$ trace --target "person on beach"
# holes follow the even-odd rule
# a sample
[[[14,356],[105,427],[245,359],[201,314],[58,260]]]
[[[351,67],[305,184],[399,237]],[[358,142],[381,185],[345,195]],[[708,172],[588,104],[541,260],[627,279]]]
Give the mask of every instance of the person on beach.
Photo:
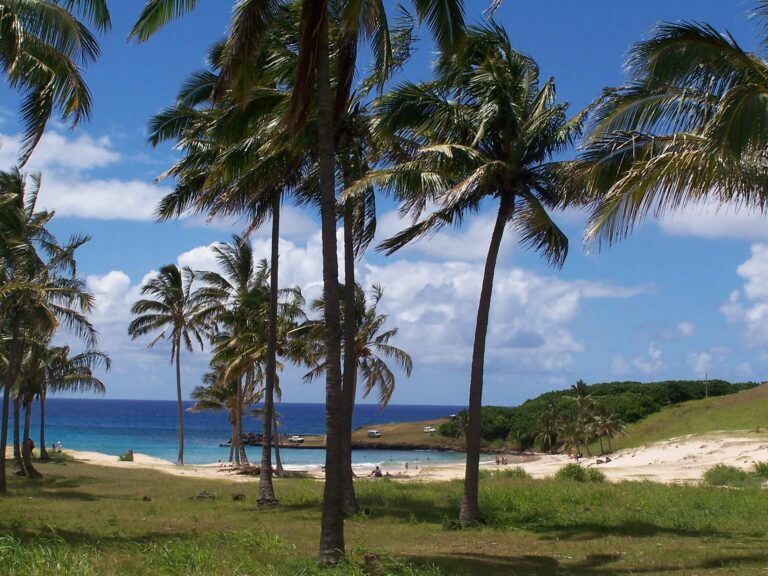
[[[382,472],[379,466],[377,464],[368,476],[373,477],[382,477]]]

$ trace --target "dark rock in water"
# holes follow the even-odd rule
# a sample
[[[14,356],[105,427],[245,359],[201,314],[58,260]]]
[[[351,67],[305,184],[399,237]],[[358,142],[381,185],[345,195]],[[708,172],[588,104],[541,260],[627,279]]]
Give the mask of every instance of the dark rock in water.
[[[196,500],[200,501],[207,500],[215,500],[216,496],[213,494],[207,491],[203,490],[198,493],[196,497]]]
[[[151,498],[145,495],[144,497],[143,495],[142,501],[147,502],[151,501]]]
[[[235,501],[245,501],[246,497],[245,494],[239,493],[232,495],[232,500]]]
[[[606,463],[605,462],[605,461],[601,459],[597,459],[595,463],[599,465],[600,464]]]

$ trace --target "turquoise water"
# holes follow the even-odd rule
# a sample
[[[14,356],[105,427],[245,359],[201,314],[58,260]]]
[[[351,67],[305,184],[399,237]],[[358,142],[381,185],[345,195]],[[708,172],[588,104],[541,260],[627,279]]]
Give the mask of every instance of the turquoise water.
[[[175,462],[178,450],[176,402],[170,401],[110,400],[99,399],[48,399],[46,414],[46,444],[61,442],[65,449],[96,451],[116,456],[128,450]],[[230,448],[218,446],[229,438],[230,428],[224,413],[185,413],[185,462],[191,464],[213,463],[228,460]],[[370,427],[383,423],[416,421],[447,416],[463,408],[456,406],[417,406],[391,405],[381,412],[376,405],[361,405],[356,408],[353,427]],[[463,454],[426,451],[353,450],[353,465],[376,464],[395,468],[406,463],[464,461]],[[277,406],[282,434],[323,434],[325,423],[324,405],[319,404],[284,403]],[[297,468],[318,467],[324,464],[325,450],[284,448],[280,451],[284,466]],[[248,415],[243,429],[247,432],[261,432],[262,423]],[[39,414],[34,413],[32,437],[39,444]],[[261,451],[259,447],[248,447],[249,459],[259,461]]]

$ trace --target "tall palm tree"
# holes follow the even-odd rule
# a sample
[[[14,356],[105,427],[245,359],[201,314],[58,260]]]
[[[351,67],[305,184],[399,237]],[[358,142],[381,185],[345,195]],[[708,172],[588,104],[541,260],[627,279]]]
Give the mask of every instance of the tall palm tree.
[[[438,61],[435,81],[417,85],[408,82],[382,98],[378,106],[380,136],[395,142],[410,158],[389,169],[378,170],[360,182],[360,187],[374,181],[391,189],[403,203],[403,210],[419,216],[431,201],[436,204],[435,212],[381,244],[388,254],[421,237],[434,233],[447,225],[458,226],[468,216],[493,200],[498,208],[484,269],[476,322],[470,379],[465,486],[459,521],[466,526],[479,521],[478,493],[481,409],[486,340],[495,268],[505,229],[512,225],[522,243],[542,254],[552,265],[561,266],[567,254],[568,241],[547,212],[564,202],[560,186],[562,165],[552,159],[568,148],[579,135],[585,112],[568,119],[566,103],[556,103],[554,79],[540,83],[538,66],[531,58],[513,50],[505,29],[494,23],[470,29],[466,48],[461,56],[445,56]]]
[[[764,96],[768,88],[768,62],[760,55],[745,51],[729,33],[720,33],[707,23],[659,23],[650,39],[635,44],[626,63],[630,78],[624,86],[607,89],[597,105],[587,141],[574,168],[574,185],[588,190],[594,200],[586,236],[597,244],[612,243],[625,237],[648,215],[659,217],[666,213],[704,202],[765,211],[768,204],[768,191],[765,184],[768,173],[763,157],[768,144],[768,110]],[[764,33],[768,15],[768,0],[759,0],[755,13]]]
[[[195,402],[193,406],[188,408],[189,412],[214,411],[225,411],[232,429],[231,436],[230,462],[235,462],[238,456],[236,437],[243,434],[239,426],[242,416],[243,410],[249,408],[260,400],[260,396],[254,387],[240,388],[240,383],[235,379],[223,380],[220,373],[209,373],[203,376],[204,385],[196,387],[192,392],[190,396]]]
[[[111,358],[105,353],[98,350],[89,350],[70,356],[70,349],[68,345],[47,348],[43,365],[43,373],[38,394],[40,402],[40,435],[39,439],[41,459],[48,459],[45,436],[46,422],[46,404],[48,395],[59,392],[91,392],[104,395],[106,389],[105,384],[94,374],[94,370],[102,368],[108,372],[111,368]]]
[[[216,259],[223,273],[202,272],[200,278],[212,292],[215,300],[225,308],[217,314],[230,327],[228,336],[218,340],[217,350],[218,356],[228,356],[224,366],[227,380],[235,378],[239,386],[244,378],[253,387],[255,366],[266,359],[269,365],[269,336],[264,334],[265,323],[269,332],[271,309],[265,311],[265,305],[269,306],[271,292],[267,280],[269,269],[265,261],[258,265],[255,261],[251,245],[244,237],[234,235],[230,244],[220,244],[214,247]],[[259,501],[262,505],[276,503],[271,472],[271,420],[264,425],[262,452],[262,469],[269,468],[260,474]],[[273,400],[269,384],[264,396],[266,409],[270,416],[273,409]],[[238,402],[237,421],[242,435],[243,404]],[[242,399],[242,389],[238,387],[238,398]]]
[[[315,108],[317,117],[317,151],[321,197],[320,202],[326,335],[326,421],[327,433],[326,468],[319,559],[324,563],[336,563],[344,554],[342,494],[341,430],[344,418],[340,359],[341,343],[336,227],[336,195],[334,137],[334,109],[347,110],[345,89],[339,90],[335,105],[332,85],[329,40],[330,9],[336,7],[350,30],[347,57],[340,68],[339,78],[352,77],[356,66],[357,42],[363,30],[374,39],[372,46],[379,62],[386,62],[390,46],[380,39],[386,38],[386,14],[381,0],[348,0],[338,5],[327,0],[302,0],[297,71],[289,119],[294,128],[302,124],[310,108]],[[251,64],[284,1],[242,0],[236,4],[226,48],[227,61],[224,67],[219,90],[235,85],[243,92],[245,71]],[[418,16],[427,21],[440,47],[457,47],[463,36],[463,0],[413,0]],[[148,0],[129,37],[144,41],[169,22],[195,8],[197,0]],[[343,88],[351,83],[339,83]]]
[[[0,69],[11,87],[23,93],[21,111],[24,128],[20,164],[25,164],[42,135],[48,120],[55,109],[59,111],[63,119],[70,121],[73,126],[91,115],[91,94],[81,74],[81,68],[95,61],[99,54],[98,42],[78,16],[101,32],[109,30],[111,23],[106,0],[70,0],[65,2],[54,0],[0,0]]]
[[[137,317],[129,324],[128,331],[132,339],[152,333],[159,332],[147,347],[152,347],[161,340],[168,339],[171,343],[171,361],[175,363],[176,377],[179,447],[177,463],[183,466],[184,442],[183,415],[183,403],[181,381],[181,352],[183,347],[193,352],[193,341],[197,342],[202,350],[204,346],[204,338],[212,328],[212,308],[208,300],[203,297],[199,290],[193,290],[194,272],[188,268],[180,269],[177,265],[170,264],[162,267],[157,275],[146,282],[141,288],[141,294],[152,297],[138,301],[131,307],[131,313]]]
[[[41,179],[39,175],[32,176],[33,186],[28,189],[23,175],[16,169],[0,173],[0,275],[0,327],[7,345],[4,364],[5,368],[0,438],[0,493],[6,491],[5,460],[10,394],[16,388],[24,356],[25,343],[41,335],[46,339],[62,326],[84,340],[89,347],[96,344],[96,332],[85,315],[91,310],[93,299],[85,288],[85,282],[76,274],[75,251],[87,241],[88,237],[78,236],[71,238],[64,246],[60,245],[46,227],[53,216],[53,212],[37,211],[36,205]]]
[[[553,453],[558,440],[558,431],[560,424],[560,417],[555,402],[550,401],[538,420],[534,431],[536,440],[540,442],[543,448]]]
[[[388,316],[377,311],[384,290],[376,284],[372,287],[369,299],[361,286],[357,284],[354,290],[353,315],[347,316],[349,292],[344,285],[341,291],[343,296],[342,323],[344,338],[344,380],[350,382],[351,390],[349,404],[346,408],[344,438],[350,437],[358,382],[362,378],[362,395],[364,399],[374,390],[378,396],[378,404],[382,409],[387,406],[395,389],[396,379],[387,361],[391,361],[409,377],[413,366],[410,355],[389,343],[398,334],[398,327],[385,329]],[[294,336],[307,338],[309,343],[305,358],[311,369],[304,377],[305,381],[310,382],[322,376],[325,371],[324,353],[322,341],[322,322],[312,321],[293,332]],[[357,505],[353,482],[354,476],[351,459],[351,441],[344,445],[343,461],[345,478],[344,485],[344,505],[346,513],[356,513]],[[314,311],[322,312],[325,302],[320,298],[311,304]]]

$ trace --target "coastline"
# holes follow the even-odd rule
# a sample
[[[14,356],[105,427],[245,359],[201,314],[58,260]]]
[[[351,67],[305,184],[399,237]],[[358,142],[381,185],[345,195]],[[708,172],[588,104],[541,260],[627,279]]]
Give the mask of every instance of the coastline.
[[[665,483],[687,483],[698,482],[706,471],[720,463],[748,469],[756,462],[768,461],[768,436],[747,431],[735,432],[717,432],[704,435],[675,438],[647,446],[623,450],[611,455],[611,462],[597,464],[598,457],[580,459],[580,466],[597,467],[612,482],[648,480]],[[208,479],[221,479],[234,482],[258,482],[258,477],[239,474],[229,465],[218,463],[180,467],[169,461],[135,452],[133,462],[118,461],[117,457],[98,452],[65,450],[77,461],[95,465],[137,469],[149,469],[174,475]],[[437,482],[463,479],[465,462],[431,462],[426,464],[405,467],[402,463],[382,467],[382,471],[394,480]],[[565,465],[575,461],[567,455],[535,454],[528,456],[508,454],[508,465],[497,465],[494,460],[481,461],[481,470],[500,471],[519,466],[536,479],[552,476]],[[285,469],[295,472],[301,472],[310,477],[322,479],[324,475],[320,468],[292,466]],[[357,477],[365,480],[372,469],[373,465],[358,465],[354,467]]]

